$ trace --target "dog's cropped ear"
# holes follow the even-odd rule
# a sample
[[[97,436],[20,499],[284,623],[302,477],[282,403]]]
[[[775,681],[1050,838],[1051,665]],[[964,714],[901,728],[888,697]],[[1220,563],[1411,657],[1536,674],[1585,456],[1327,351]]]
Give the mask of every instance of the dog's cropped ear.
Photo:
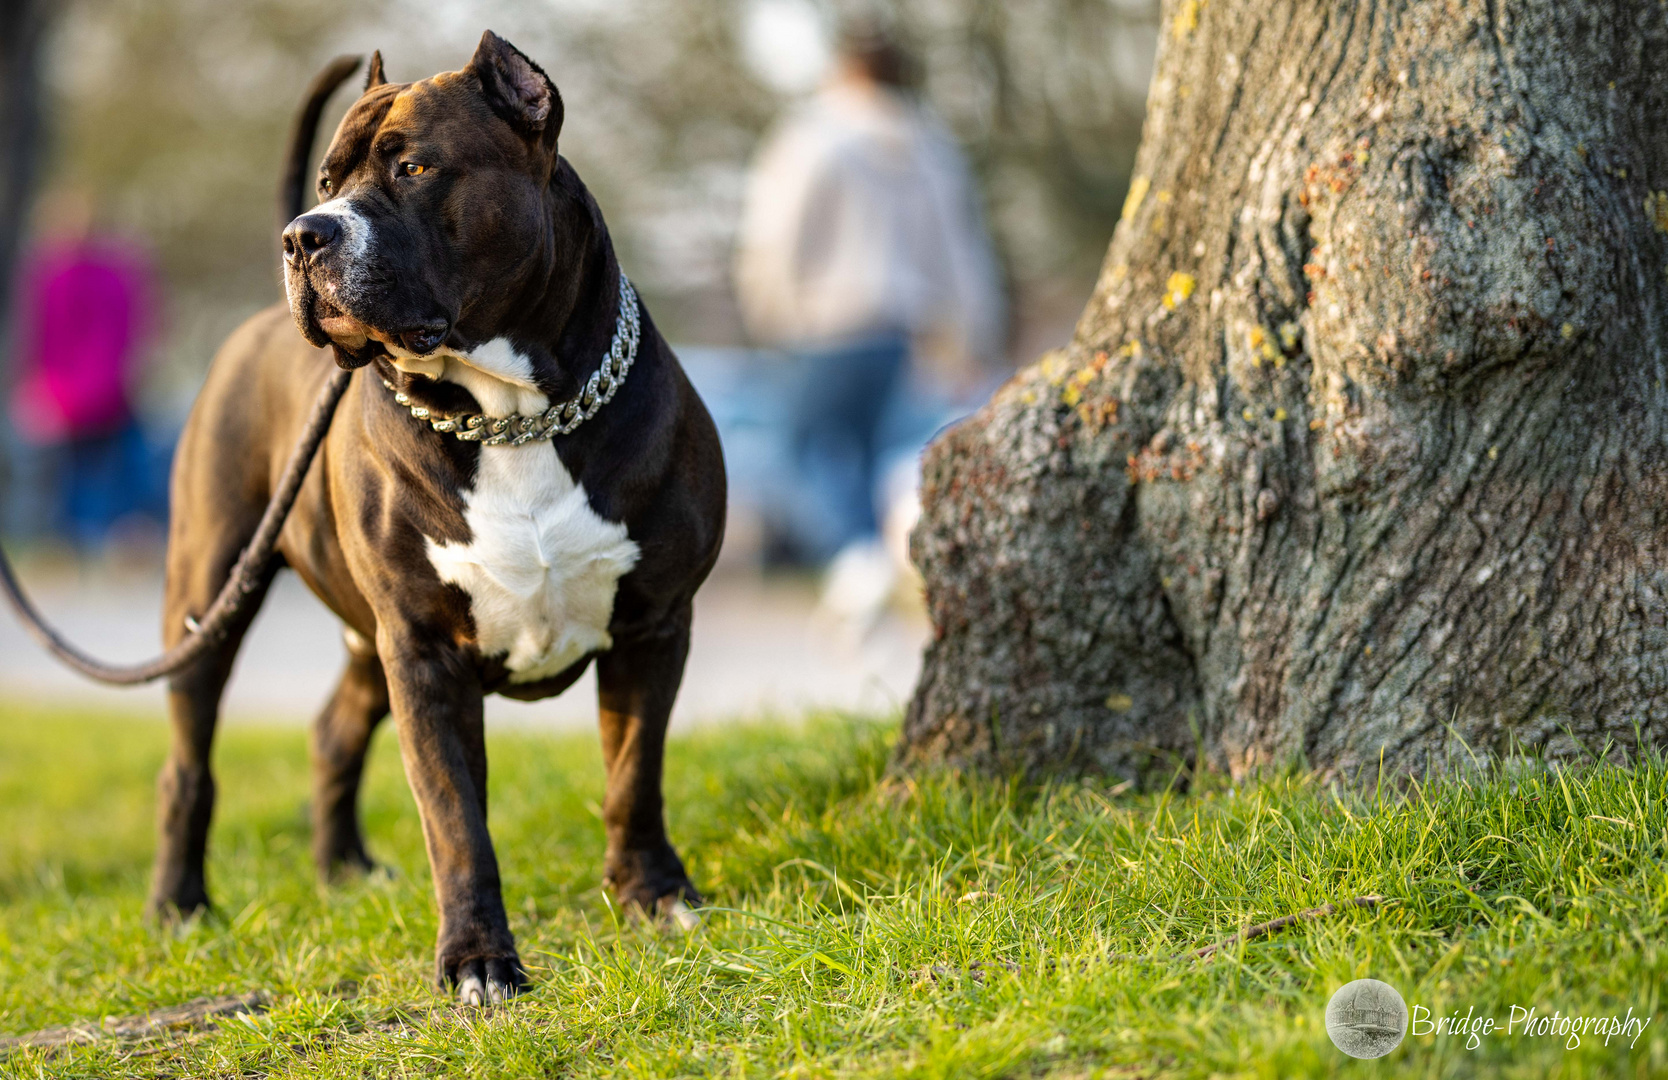
[[[367,91],[375,87],[383,85],[387,82],[384,71],[383,60],[379,50],[373,52],[367,71],[363,90]]]
[[[490,107],[516,130],[529,137],[537,137],[548,146],[554,145],[563,120],[563,104],[555,86],[541,68],[508,42],[488,29],[483,35],[467,70],[478,78]]]

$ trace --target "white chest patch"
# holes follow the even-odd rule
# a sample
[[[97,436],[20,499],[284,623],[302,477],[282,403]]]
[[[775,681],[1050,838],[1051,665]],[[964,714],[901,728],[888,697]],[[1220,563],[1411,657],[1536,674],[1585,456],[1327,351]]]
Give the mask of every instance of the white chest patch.
[[[640,553],[623,524],[604,520],[590,506],[583,488],[567,473],[550,441],[519,446],[482,447],[475,487],[465,494],[465,518],[474,539],[466,544],[427,542],[427,555],[442,581],[457,585],[469,595],[481,653],[503,657],[512,682],[530,682],[556,675],[588,653],[611,647],[609,628],[618,579],[633,568]],[[396,358],[397,366],[457,382],[471,391],[489,415],[543,411],[549,401],[531,385],[531,364],[502,341],[493,341],[469,356]]]

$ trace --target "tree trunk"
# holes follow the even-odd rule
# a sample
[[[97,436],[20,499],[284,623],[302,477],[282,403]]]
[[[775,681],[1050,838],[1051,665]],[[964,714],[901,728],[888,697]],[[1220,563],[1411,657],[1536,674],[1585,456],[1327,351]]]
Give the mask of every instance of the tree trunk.
[[[1295,762],[1345,777],[1421,771],[1458,754],[1660,743],[1668,731],[1666,329],[1668,312],[1668,12],[1654,0],[1169,0],[1135,178],[1095,293],[1069,347],[1020,372],[977,415],[933,444],[924,466],[924,516],[913,541],[936,631],[906,723],[900,758],[1035,772],[1101,771],[1136,778],[1199,757],[1234,776]]]
[[[0,356],[9,352],[10,339],[6,334],[13,274],[34,175],[39,140],[40,116],[38,54],[47,16],[43,0],[0,0],[0,156],[0,284]]]
[[[17,264],[39,155],[41,120],[39,53],[47,19],[45,0],[0,0],[0,411],[19,377],[18,335],[14,327]],[[16,439],[0,436],[0,529],[20,524],[10,520],[19,501],[11,497],[21,482],[13,456]]]

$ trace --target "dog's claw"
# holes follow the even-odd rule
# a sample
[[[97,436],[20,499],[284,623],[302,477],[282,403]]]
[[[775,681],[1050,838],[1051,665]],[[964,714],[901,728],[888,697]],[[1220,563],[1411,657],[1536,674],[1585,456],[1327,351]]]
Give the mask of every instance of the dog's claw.
[[[505,1003],[518,994],[526,987],[526,979],[518,961],[513,958],[477,958],[460,963],[455,975],[456,999],[459,1005],[475,1007]]]

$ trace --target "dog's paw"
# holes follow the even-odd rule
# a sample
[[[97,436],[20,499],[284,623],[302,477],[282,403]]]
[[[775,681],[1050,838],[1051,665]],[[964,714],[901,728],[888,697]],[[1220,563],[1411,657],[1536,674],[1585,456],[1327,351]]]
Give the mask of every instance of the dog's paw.
[[[211,915],[213,908],[207,894],[199,883],[162,893],[154,893],[147,899],[144,910],[146,919],[155,925],[166,928],[178,927]]]
[[[342,883],[365,877],[379,876],[386,868],[371,858],[356,830],[327,826],[319,828],[314,838],[312,851],[314,862],[320,881],[326,884]]]
[[[392,866],[373,860],[362,851],[347,856],[319,861],[319,877],[321,882],[327,885],[344,885],[359,881],[382,883],[398,880],[400,872]]]
[[[689,904],[679,895],[669,895],[660,898],[657,904],[659,918],[662,923],[685,933],[694,933],[702,927],[703,921],[700,912]]]
[[[513,953],[507,956],[473,957],[451,964],[443,964],[441,985],[454,990],[459,1005],[476,1006],[503,1003],[529,988],[529,981],[518,956]]]
[[[703,899],[690,881],[676,852],[668,846],[662,850],[622,852],[611,855],[606,864],[605,881],[619,905],[628,915],[661,922],[688,931],[699,927],[700,919],[695,910],[703,904]]]

